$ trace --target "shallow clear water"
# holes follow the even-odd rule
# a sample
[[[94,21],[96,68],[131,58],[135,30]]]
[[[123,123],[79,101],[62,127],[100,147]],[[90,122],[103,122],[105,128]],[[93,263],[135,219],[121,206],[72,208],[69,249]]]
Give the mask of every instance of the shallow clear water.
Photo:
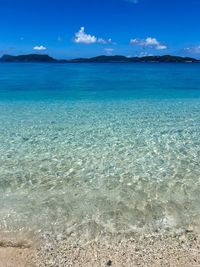
[[[66,229],[72,231],[103,233],[108,232],[120,233],[136,231],[140,229],[158,229],[187,227],[191,225],[200,227],[200,64],[192,64],[79,64],[0,64],[0,217],[0,227],[5,230],[26,229],[44,230],[49,229]]]

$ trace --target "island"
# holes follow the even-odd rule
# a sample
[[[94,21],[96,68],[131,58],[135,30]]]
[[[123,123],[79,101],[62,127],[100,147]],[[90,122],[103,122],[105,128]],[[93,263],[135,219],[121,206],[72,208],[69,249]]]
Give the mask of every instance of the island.
[[[195,63],[200,62],[200,60],[194,58],[188,57],[174,56],[170,55],[156,56],[133,57],[129,57],[118,55],[112,56],[108,56],[104,55],[90,58],[79,58],[67,60],[63,59],[63,60],[56,59],[48,55],[44,54],[30,54],[26,55],[20,55],[16,56],[10,55],[3,55],[0,59],[0,63],[54,63]]]

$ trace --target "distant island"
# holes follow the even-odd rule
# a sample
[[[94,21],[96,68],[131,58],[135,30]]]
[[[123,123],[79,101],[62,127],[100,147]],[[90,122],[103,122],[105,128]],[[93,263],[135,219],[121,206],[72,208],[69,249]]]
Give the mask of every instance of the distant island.
[[[30,54],[26,55],[20,55],[16,56],[8,55],[3,55],[0,59],[0,63],[32,63],[36,62],[41,63],[153,63],[151,62],[160,63],[195,63],[200,62],[200,60],[198,60],[194,58],[189,57],[173,56],[169,55],[159,56],[155,56],[133,57],[129,57],[117,55],[113,56],[105,56],[105,55],[89,58],[80,58],[68,60],[59,60],[49,56],[50,55],[42,54]]]

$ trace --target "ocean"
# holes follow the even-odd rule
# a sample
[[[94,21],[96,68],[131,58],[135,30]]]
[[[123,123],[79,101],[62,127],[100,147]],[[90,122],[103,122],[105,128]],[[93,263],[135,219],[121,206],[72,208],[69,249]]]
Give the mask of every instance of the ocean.
[[[114,64],[0,64],[0,231],[32,231],[36,233],[46,231],[66,231],[91,238],[109,234],[129,234],[143,231],[148,232],[190,228],[192,226],[199,230],[200,224],[200,64],[160,64],[154,63]]]

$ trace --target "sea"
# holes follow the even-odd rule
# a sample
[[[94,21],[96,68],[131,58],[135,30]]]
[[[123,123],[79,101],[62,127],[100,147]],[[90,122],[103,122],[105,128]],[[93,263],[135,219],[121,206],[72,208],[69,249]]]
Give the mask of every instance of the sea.
[[[0,68],[0,231],[32,231],[37,234],[46,231],[66,231],[90,238],[108,234],[130,234],[134,232],[170,231],[192,227],[199,230],[200,224],[200,63],[179,63],[87,64],[1,63]]]

